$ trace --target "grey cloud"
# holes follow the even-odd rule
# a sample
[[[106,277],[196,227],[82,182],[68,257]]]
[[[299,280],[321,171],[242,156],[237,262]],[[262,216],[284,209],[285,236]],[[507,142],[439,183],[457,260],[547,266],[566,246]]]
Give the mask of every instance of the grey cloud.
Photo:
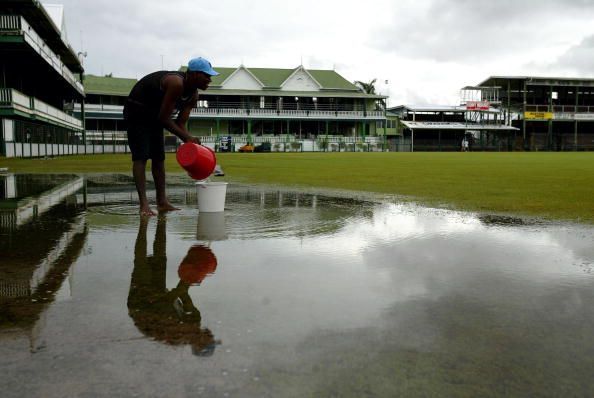
[[[388,50],[403,56],[441,61],[473,61],[478,63],[514,52],[520,52],[528,47],[548,42],[555,39],[553,25],[570,18],[583,18],[594,13],[594,1],[587,0],[558,2],[553,0],[537,1],[521,1],[505,0],[496,2],[463,0],[454,2],[447,0],[435,0],[419,14],[410,10],[395,10],[392,26],[378,30],[372,40],[372,45],[383,51]]]
[[[197,55],[209,56],[215,64],[223,66],[218,60],[229,60],[222,55],[231,55],[233,64],[237,65],[246,56],[256,58],[263,52],[274,52],[277,48],[275,42],[281,42],[295,34],[290,26],[274,18],[269,18],[262,11],[263,5],[253,7],[246,4],[226,1],[210,7],[193,1],[178,1],[174,4],[134,1],[116,2],[108,0],[86,2],[63,0],[71,44],[78,49],[83,46],[88,55],[84,65],[88,73],[112,72],[117,76],[136,76],[160,67],[162,54],[165,60],[165,67],[176,68],[185,62],[187,58]]]
[[[583,40],[580,44],[572,47],[565,53],[559,57],[552,67],[570,71],[578,75],[594,76],[594,35],[591,35]]]

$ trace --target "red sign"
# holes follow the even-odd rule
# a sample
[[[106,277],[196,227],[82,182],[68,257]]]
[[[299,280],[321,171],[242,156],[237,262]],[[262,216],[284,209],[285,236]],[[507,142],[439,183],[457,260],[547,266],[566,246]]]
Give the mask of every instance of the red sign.
[[[487,101],[467,101],[466,105],[466,109],[469,110],[489,110],[490,106],[489,102]]]

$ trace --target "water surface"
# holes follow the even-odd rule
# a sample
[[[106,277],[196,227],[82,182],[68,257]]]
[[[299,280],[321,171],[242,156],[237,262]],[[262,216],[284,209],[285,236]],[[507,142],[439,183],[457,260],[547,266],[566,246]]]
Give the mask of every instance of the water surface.
[[[594,349],[594,229],[587,225],[548,223],[511,217],[446,211],[412,205],[330,195],[236,186],[229,187],[225,213],[199,214],[193,186],[170,187],[171,198],[182,210],[143,221],[138,217],[134,191],[128,182],[112,178],[88,178],[84,188],[20,225],[2,227],[0,249],[0,379],[4,397],[125,396],[291,397],[360,396],[594,396]]]

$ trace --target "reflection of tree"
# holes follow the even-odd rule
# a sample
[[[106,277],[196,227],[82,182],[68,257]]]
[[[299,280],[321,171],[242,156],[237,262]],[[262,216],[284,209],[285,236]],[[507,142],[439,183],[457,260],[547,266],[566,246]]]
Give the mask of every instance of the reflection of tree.
[[[201,328],[201,313],[194,305],[187,291],[193,282],[183,277],[176,287],[170,290],[166,289],[166,269],[167,265],[166,250],[166,217],[162,215],[158,220],[153,246],[153,255],[147,255],[147,232],[148,218],[141,219],[135,246],[134,266],[128,299],[128,305],[129,313],[135,324],[142,333],[157,340],[176,345],[185,344],[191,345],[194,352],[200,355],[207,355],[213,352],[215,344],[215,340],[211,331],[206,328]],[[191,257],[192,247],[180,267],[188,267],[188,257],[192,260],[204,260],[203,256]],[[214,266],[216,269],[216,259],[210,250],[206,248],[215,262]],[[195,267],[200,268],[201,263],[192,263]]]

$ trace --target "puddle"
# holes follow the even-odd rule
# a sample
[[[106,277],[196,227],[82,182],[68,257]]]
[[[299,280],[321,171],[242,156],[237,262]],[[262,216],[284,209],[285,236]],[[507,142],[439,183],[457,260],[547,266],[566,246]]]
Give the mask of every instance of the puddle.
[[[89,177],[79,189],[76,176],[46,177],[46,185],[34,187],[37,176],[16,177],[11,181],[4,180],[4,209],[0,234],[0,377],[4,396],[227,396],[250,397],[329,396],[593,396],[594,311],[594,228],[586,225],[551,223],[504,216],[489,216],[424,208],[414,205],[254,187],[229,186],[224,213],[199,214],[193,186],[170,187],[170,198],[182,210],[142,221],[137,214],[135,190],[122,176]],[[16,218],[17,202],[32,209],[28,218]]]

